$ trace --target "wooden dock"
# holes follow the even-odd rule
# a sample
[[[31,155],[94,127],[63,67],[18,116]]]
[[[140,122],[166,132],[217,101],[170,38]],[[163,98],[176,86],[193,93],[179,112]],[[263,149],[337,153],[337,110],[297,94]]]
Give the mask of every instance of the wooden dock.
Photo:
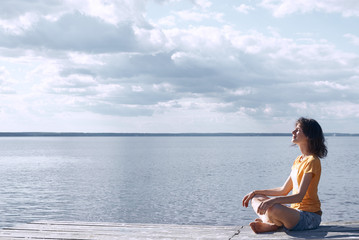
[[[162,239],[205,240],[219,239],[224,240],[249,239],[359,239],[359,222],[342,222],[322,224],[319,229],[309,231],[297,232],[289,232],[281,231],[272,233],[258,234],[254,234],[248,226],[213,226],[158,224],[138,224],[116,223],[71,222],[47,221],[40,221],[26,224],[19,224],[12,227],[4,228],[0,230],[0,240],[30,239],[57,240],[113,240],[122,239],[126,240],[137,239],[141,240],[144,239],[153,240]]]

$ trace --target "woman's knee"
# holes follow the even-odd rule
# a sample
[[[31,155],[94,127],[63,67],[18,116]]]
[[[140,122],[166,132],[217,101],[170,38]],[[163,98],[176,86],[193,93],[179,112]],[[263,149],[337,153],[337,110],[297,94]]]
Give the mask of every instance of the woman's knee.
[[[280,204],[275,204],[267,210],[266,214],[269,220],[274,223],[278,226],[282,226],[283,225],[288,228],[294,227],[298,222],[300,218],[300,213],[296,210],[288,208]]]
[[[268,199],[268,197],[264,195],[257,195],[259,194],[255,195],[252,199],[251,203],[252,207],[255,211],[256,213],[257,211],[257,210],[260,204],[264,201]]]
[[[267,209],[267,213],[269,217],[272,216],[272,217],[275,216],[279,216],[277,215],[281,214],[281,207],[283,207],[279,204],[274,204],[274,205]]]
[[[282,226],[282,223],[279,221],[278,220],[280,217],[282,213],[281,209],[281,205],[279,204],[274,204],[272,207],[268,208],[265,215],[266,215],[270,222],[271,222],[277,225],[278,226]]]

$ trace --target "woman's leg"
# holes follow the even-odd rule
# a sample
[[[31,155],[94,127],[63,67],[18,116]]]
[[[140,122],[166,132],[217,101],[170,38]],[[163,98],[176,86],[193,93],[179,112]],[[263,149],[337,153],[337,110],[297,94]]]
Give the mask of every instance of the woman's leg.
[[[284,226],[289,229],[293,228],[299,221],[300,217],[300,213],[296,210],[285,206],[280,204],[276,204],[267,210],[266,214],[262,215],[258,215],[262,221],[255,221],[249,224],[253,231],[257,233],[263,232],[276,231],[279,227]],[[252,207],[257,214],[257,210],[261,202],[269,198],[263,195],[257,195],[252,198]]]
[[[276,225],[272,222],[270,220],[267,215],[268,214],[262,215],[256,214],[260,217],[254,220],[256,221],[254,221],[249,224],[252,230],[256,233],[267,232],[274,231],[278,230],[279,226]],[[251,199],[252,206],[255,212],[257,213],[257,210],[261,202],[270,198],[264,195],[256,195]]]

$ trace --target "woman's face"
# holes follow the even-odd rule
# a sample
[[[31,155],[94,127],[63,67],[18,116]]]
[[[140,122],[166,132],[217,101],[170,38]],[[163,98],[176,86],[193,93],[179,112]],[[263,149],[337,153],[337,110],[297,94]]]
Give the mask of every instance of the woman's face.
[[[295,144],[300,144],[305,142],[305,143],[307,142],[307,138],[304,134],[300,126],[300,124],[297,124],[295,129],[292,132],[292,142]]]

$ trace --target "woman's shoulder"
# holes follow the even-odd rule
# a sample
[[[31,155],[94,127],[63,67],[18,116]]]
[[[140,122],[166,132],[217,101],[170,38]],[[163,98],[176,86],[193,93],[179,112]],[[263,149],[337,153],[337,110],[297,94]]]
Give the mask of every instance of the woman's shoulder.
[[[319,161],[320,163],[320,158],[318,156],[314,155],[309,155],[311,156],[308,156],[307,160],[310,161]]]
[[[320,161],[320,159],[315,155],[311,155],[304,157],[302,156],[304,155],[299,155],[295,160],[295,162],[300,161],[300,162],[315,161]]]
[[[312,156],[309,156],[305,162],[306,162],[306,166],[315,166],[321,168],[321,163],[320,158],[314,155],[310,155]]]
[[[310,155],[304,158],[303,157],[302,155],[299,155],[295,160],[293,164],[293,167],[302,165],[301,166],[316,165],[321,165],[320,159],[315,155]]]
[[[320,166],[321,162],[320,164],[320,160],[316,155],[312,155],[306,156],[304,159],[301,154],[300,156],[297,157],[294,163],[295,166],[296,164],[305,166],[315,164],[315,165],[319,164]]]

